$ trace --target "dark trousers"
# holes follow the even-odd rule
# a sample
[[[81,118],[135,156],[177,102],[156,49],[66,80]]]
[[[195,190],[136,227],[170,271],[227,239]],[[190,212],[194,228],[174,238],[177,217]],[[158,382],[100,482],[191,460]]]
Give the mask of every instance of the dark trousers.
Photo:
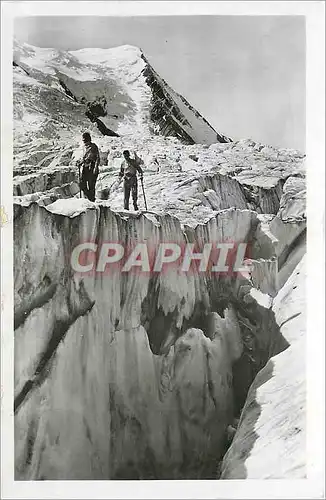
[[[133,176],[129,177],[125,177],[124,180],[124,208],[129,211],[129,206],[130,192],[132,193],[133,205],[135,210],[138,210],[137,202],[138,194],[138,185],[137,178],[136,176]]]
[[[95,201],[95,188],[97,177],[98,176],[94,174],[92,170],[87,168],[83,168],[81,176],[80,185],[80,187],[83,192],[87,198],[91,201]]]

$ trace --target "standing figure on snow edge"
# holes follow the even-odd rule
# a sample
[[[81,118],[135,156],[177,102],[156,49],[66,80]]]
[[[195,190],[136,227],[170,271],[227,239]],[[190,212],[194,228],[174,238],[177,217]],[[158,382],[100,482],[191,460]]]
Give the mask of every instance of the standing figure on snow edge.
[[[138,210],[137,200],[138,198],[138,190],[137,171],[140,175],[140,178],[143,179],[143,171],[139,164],[142,163],[142,160],[136,156],[135,159],[131,159],[129,150],[124,150],[123,152],[124,160],[121,165],[121,167],[119,175],[120,179],[124,178],[124,209],[129,210],[129,206],[130,192],[132,195],[134,210]]]
[[[83,167],[79,182],[80,182],[80,188],[83,192],[86,197],[91,201],[95,201],[95,190],[96,182],[99,172],[100,157],[98,148],[96,144],[91,142],[91,138],[90,133],[86,132],[82,134],[83,142],[86,150],[84,155],[79,165]]]

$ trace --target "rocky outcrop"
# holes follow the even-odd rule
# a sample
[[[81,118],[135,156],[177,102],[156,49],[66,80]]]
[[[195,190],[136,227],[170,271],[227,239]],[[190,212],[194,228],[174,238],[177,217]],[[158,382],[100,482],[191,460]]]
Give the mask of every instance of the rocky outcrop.
[[[146,83],[150,87],[151,91],[150,114],[151,120],[154,124],[153,131],[158,131],[166,136],[175,136],[184,144],[204,143],[209,144],[218,142],[222,143],[231,142],[231,139],[216,132],[210,124],[180,95],[175,92],[167,84],[155,71],[149,63],[143,53],[141,56],[145,63],[142,73],[145,77]]]
[[[119,137],[119,134],[108,128],[103,122],[103,121],[98,118],[92,111],[88,110],[87,110],[85,114],[90,120],[92,123],[96,123],[98,130],[105,136],[115,137]]]

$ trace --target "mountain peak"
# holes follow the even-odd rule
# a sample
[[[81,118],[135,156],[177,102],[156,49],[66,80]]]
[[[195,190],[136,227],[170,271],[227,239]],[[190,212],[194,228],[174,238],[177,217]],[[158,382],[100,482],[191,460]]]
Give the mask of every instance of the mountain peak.
[[[119,64],[124,63],[126,64],[134,62],[135,57],[141,57],[142,51],[138,47],[126,44],[121,46],[106,48],[84,48],[76,50],[70,51],[68,52],[81,61],[82,62],[87,64],[107,64],[110,66],[114,64],[115,58]]]
[[[15,138],[16,142],[30,142],[37,138],[52,137],[73,140],[80,135],[81,129],[97,130],[100,135],[113,136],[136,135],[141,136],[159,135],[176,137],[181,143],[188,144],[200,143],[209,145],[218,142],[229,142],[230,139],[216,132],[212,126],[187,102],[185,98],[174,91],[154,69],[146,58],[140,48],[130,45],[107,48],[86,48],[70,51],[36,47],[14,40],[14,52]]]

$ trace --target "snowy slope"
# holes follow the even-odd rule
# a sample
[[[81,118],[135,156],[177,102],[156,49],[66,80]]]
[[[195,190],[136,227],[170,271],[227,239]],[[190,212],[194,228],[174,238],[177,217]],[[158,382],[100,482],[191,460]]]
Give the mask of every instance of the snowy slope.
[[[200,143],[210,144],[230,140],[216,132],[184,98],[171,89],[153,69],[139,49],[129,45],[108,49],[83,49],[75,51],[65,51],[35,47],[15,41],[13,59],[15,151],[19,155],[20,147],[28,145],[31,150],[38,139],[54,140],[59,149],[65,143],[78,141],[82,130],[89,128],[98,135],[110,136],[114,135],[140,137],[150,137],[153,133],[177,137],[185,144]],[[33,160],[29,162],[25,159],[25,164],[34,164]],[[16,165],[21,163],[18,157]]]

